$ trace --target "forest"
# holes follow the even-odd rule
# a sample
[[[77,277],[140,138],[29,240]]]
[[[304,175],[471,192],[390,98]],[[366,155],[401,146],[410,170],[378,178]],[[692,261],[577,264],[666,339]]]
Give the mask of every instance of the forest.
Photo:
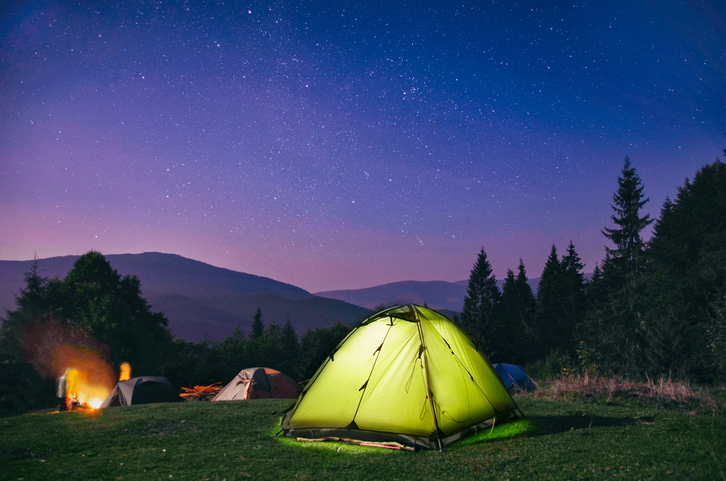
[[[717,384],[726,382],[726,166],[719,159],[701,168],[679,188],[676,198],[666,200],[657,219],[641,212],[649,199],[633,164],[626,158],[613,194],[611,226],[601,232],[610,245],[588,281],[583,274],[583,266],[572,241],[561,256],[553,244],[536,292],[530,288],[524,263],[507,272],[501,291],[482,247],[469,277],[467,293],[460,315],[454,319],[491,361],[524,365],[534,379],[589,372],[637,380],[667,378],[703,384]],[[226,383],[243,368],[254,366],[274,367],[301,382],[310,379],[324,359],[351,328],[341,323],[297,333],[289,320],[283,324],[267,319],[259,308],[254,316],[250,334],[238,329],[222,341],[190,342],[172,337],[164,314],[153,312],[142,296],[138,276],[120,276],[99,252],[92,251],[80,257],[64,279],[43,279],[35,264],[25,276],[25,285],[16,299],[16,310],[6,312],[0,330],[0,414],[50,407],[55,401],[54,381],[60,368],[53,354],[58,344],[70,344],[103,357],[116,373],[123,362],[132,361],[134,375],[165,375],[176,387]],[[646,242],[641,233],[651,224],[653,233]]]

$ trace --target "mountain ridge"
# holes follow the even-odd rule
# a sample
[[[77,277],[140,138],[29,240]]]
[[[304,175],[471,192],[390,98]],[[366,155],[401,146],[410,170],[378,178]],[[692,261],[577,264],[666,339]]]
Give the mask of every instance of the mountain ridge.
[[[223,268],[174,254],[148,252],[140,254],[112,254],[104,256],[112,267],[122,275],[136,275],[140,278],[142,295],[156,312],[163,312],[169,320],[169,327],[175,336],[196,342],[206,339],[221,340],[239,327],[243,332],[249,332],[254,314],[260,307],[265,325],[274,322],[282,325],[289,319],[300,336],[308,329],[327,326],[337,321],[353,326],[371,314],[373,309],[381,305],[388,307],[409,303],[425,305],[451,318],[460,314],[469,281],[401,281],[360,289],[336,290],[311,293],[299,287],[269,278]],[[0,261],[0,313],[15,309],[15,297],[24,285],[24,273],[28,271],[34,261]],[[61,256],[38,260],[39,275],[50,278],[64,278],[80,256]],[[539,277],[528,281],[536,294]],[[503,280],[498,280],[497,285],[502,288]],[[585,274],[587,280],[592,274]]]
[[[207,339],[220,341],[238,327],[244,332],[249,332],[254,314],[259,307],[263,321],[268,326],[272,321],[282,325],[289,319],[300,336],[308,329],[332,325],[336,320],[352,326],[372,313],[367,309],[337,300],[316,296],[301,288],[268,278],[222,268],[174,254],[150,252],[139,254],[112,254],[103,256],[121,276],[137,275],[141,283],[141,293],[155,312],[161,312],[169,319],[169,328],[175,336],[196,342]],[[24,276],[35,261],[0,261],[0,312],[16,309],[15,299],[24,285]],[[61,256],[38,260],[38,272],[42,277],[63,279],[80,256]]]
[[[314,295],[336,299],[370,309],[374,309],[382,303],[387,307],[395,305],[412,303],[422,305],[426,304],[429,308],[439,311],[443,311],[450,316],[461,312],[468,287],[468,280],[451,282],[445,281],[414,281],[410,280],[395,282],[367,288],[316,292]],[[528,280],[529,285],[536,294],[539,278]],[[497,280],[497,284],[501,291],[504,280]]]

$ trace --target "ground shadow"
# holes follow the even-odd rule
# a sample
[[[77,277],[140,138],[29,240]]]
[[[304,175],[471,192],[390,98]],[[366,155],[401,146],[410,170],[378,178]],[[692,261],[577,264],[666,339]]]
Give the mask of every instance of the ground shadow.
[[[639,424],[646,424],[654,422],[654,418],[649,416],[633,418],[627,417],[607,417],[592,415],[562,415],[558,416],[537,416],[528,418],[538,423],[539,429],[529,435],[536,436],[550,435],[577,430],[584,430],[592,428],[633,426]]]

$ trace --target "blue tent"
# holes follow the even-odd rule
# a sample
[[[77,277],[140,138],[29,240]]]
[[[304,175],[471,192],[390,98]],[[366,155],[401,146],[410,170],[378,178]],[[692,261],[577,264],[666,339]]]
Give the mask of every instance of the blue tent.
[[[537,389],[531,378],[526,373],[521,366],[504,363],[496,363],[492,365],[509,391],[533,391]]]

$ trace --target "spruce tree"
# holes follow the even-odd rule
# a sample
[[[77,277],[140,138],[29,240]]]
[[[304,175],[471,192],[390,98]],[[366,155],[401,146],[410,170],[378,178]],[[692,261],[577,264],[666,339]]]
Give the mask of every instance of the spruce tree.
[[[484,249],[482,248],[472,269],[469,280],[461,317],[461,325],[477,344],[484,354],[491,357],[496,355],[493,337],[497,337],[496,329],[498,328],[495,316],[501,295]]]
[[[562,278],[561,285],[562,295],[561,299],[562,307],[562,317],[560,321],[562,336],[560,347],[573,358],[576,346],[575,335],[578,325],[583,319],[585,311],[585,281],[582,271],[584,267],[579,256],[576,252],[574,244],[570,241],[566,254],[562,259],[561,265],[562,269]]]
[[[561,343],[562,333],[560,329],[560,320],[562,316],[561,293],[561,286],[562,268],[555,245],[553,244],[541,276],[537,291],[536,318],[536,328],[539,335],[539,343],[535,351],[536,356],[543,359],[551,353],[557,350]]]
[[[288,317],[284,326],[283,327],[281,339],[281,346],[283,353],[283,360],[280,367],[283,372],[296,379],[300,353],[300,348],[298,336]]]
[[[528,279],[523,261],[520,259],[516,281],[517,292],[519,297],[520,307],[520,313],[524,326],[524,330],[521,348],[522,352],[519,358],[524,358],[524,362],[529,362],[534,360],[533,352],[535,344],[538,342],[537,335],[534,331],[535,327],[535,320],[534,320],[536,305],[536,299]]]
[[[510,268],[507,272],[502,288],[502,292],[496,316],[499,324],[495,330],[497,337],[493,340],[496,345],[500,361],[517,364],[521,364],[518,354],[518,349],[521,343],[517,337],[520,337],[524,330],[524,328],[519,311],[520,305],[516,290],[516,277]]]
[[[533,336],[531,331],[533,327],[532,319],[535,303],[535,298],[527,279],[526,272],[522,259],[520,258],[517,276],[509,269],[502,288],[502,294],[499,306],[499,314],[501,334],[497,340],[505,350],[502,354],[502,359],[514,364],[523,364],[531,360],[530,353],[535,344],[536,335]]]
[[[39,275],[37,259],[25,275],[25,286],[15,298],[17,309],[5,312],[5,318],[0,323],[0,417],[9,414],[22,413],[30,409],[38,409],[48,407],[55,401],[54,379],[45,379],[31,363],[26,355],[28,351],[27,339],[24,334],[28,328],[37,323],[48,323],[51,319],[45,305],[47,280]]]
[[[253,321],[251,331],[250,338],[254,339],[258,339],[262,338],[265,329],[264,324],[262,320],[262,316],[261,309],[258,307],[253,317]]]
[[[652,372],[665,375],[671,373],[679,377],[709,383],[724,365],[722,354],[726,351],[723,313],[726,306],[726,165],[718,161],[701,168],[690,182],[687,178],[674,201],[667,201],[656,224],[647,254],[647,293],[643,314],[647,338],[647,354]],[[726,379],[726,371],[721,370],[719,375]]]
[[[618,178],[618,190],[613,194],[612,219],[616,227],[603,229],[602,234],[615,245],[614,249],[605,247],[606,254],[597,275],[588,287],[587,311],[584,322],[579,329],[585,340],[601,359],[603,368],[627,376],[640,376],[643,370],[644,327],[640,310],[643,298],[643,284],[642,273],[644,266],[645,243],[640,234],[652,221],[649,215],[641,216],[640,211],[649,200],[642,195],[645,188],[627,156],[621,174]]]
[[[621,174],[618,178],[618,190],[614,193],[611,207],[614,213],[611,217],[617,228],[604,228],[602,232],[617,248],[613,249],[606,247],[606,251],[614,263],[626,274],[635,274],[639,269],[645,245],[640,233],[653,222],[649,214],[641,217],[639,212],[649,200],[643,196],[644,187],[635,169],[631,164],[630,159],[626,156]]]

